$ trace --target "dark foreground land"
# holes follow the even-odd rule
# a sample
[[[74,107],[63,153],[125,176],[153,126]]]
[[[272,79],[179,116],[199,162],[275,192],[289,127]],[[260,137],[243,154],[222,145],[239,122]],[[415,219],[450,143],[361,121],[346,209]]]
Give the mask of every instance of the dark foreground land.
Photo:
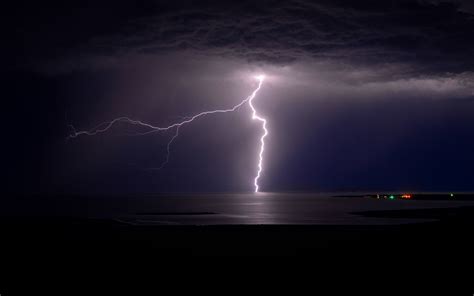
[[[42,218],[0,219],[0,230],[2,234],[2,262],[46,258],[51,261],[64,259],[69,254],[75,257],[111,256],[130,257],[148,255],[152,257],[185,256],[272,256],[276,255],[317,257],[331,254],[340,257],[350,256],[357,253],[370,256],[381,255],[383,259],[395,256],[410,257],[417,254],[421,259],[425,255],[437,253],[437,259],[446,258],[453,262],[462,257],[462,261],[474,259],[474,206],[444,209],[359,212],[358,214],[373,217],[422,218],[435,219],[439,221],[399,225],[199,225],[195,226],[134,225],[111,220],[60,218]]]
[[[283,225],[279,224],[241,225],[156,225],[148,223],[125,223],[118,219],[50,216],[22,217],[4,215],[0,220],[1,245],[0,258],[2,272],[7,273],[1,280],[11,284],[14,278],[24,279],[41,275],[45,267],[52,267],[62,274],[79,270],[77,266],[86,267],[89,273],[103,264],[119,273],[133,273],[150,268],[155,271],[168,270],[169,266],[180,269],[191,262],[191,256],[246,256],[286,256],[286,259],[271,260],[278,265],[287,260],[301,262],[314,271],[333,272],[335,276],[361,276],[372,280],[374,276],[400,282],[431,273],[446,279],[440,282],[433,280],[431,288],[439,284],[446,284],[449,277],[456,277],[456,288],[465,292],[461,295],[471,295],[473,286],[474,240],[474,206],[465,205],[447,208],[358,211],[350,214],[358,217],[400,219],[407,221],[421,219],[419,223],[368,225]],[[157,214],[156,210],[149,213],[143,212],[138,216],[151,214],[165,216],[212,215],[214,212],[162,212]],[[193,267],[198,269],[209,264],[209,258]],[[288,271],[282,265],[275,270]]]

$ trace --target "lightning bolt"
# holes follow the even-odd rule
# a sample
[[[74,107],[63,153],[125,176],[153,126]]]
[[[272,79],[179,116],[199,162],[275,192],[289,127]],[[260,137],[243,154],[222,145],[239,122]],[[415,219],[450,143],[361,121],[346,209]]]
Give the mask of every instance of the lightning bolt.
[[[268,131],[266,127],[267,120],[260,116],[253,105],[253,101],[261,87],[265,78],[265,75],[259,75],[255,77],[258,81],[258,86],[249,96],[236,105],[231,108],[206,111],[187,117],[183,120],[164,127],[156,126],[137,120],[132,119],[128,117],[119,117],[110,121],[102,123],[90,130],[84,130],[78,131],[71,125],[72,132],[68,137],[69,140],[83,135],[92,136],[106,132],[118,123],[126,123],[149,129],[147,131],[133,134],[134,135],[141,136],[157,132],[162,132],[175,129],[175,133],[168,143],[167,146],[167,152],[165,160],[157,169],[162,169],[169,161],[171,145],[179,135],[180,128],[202,117],[209,115],[234,112],[247,103],[251,109],[252,113],[252,119],[260,121],[262,124],[263,133],[260,138],[260,147],[258,156],[257,171],[254,181],[255,192],[259,192],[259,188],[258,181],[261,176],[263,168],[263,157],[265,145],[264,139],[268,135]]]
[[[261,173],[263,169],[263,156],[265,145],[265,138],[268,134],[268,131],[266,127],[267,121],[263,117],[259,116],[253,104],[253,101],[255,97],[255,95],[249,99],[249,105],[252,111],[252,119],[260,121],[262,124],[263,134],[260,138],[260,148],[258,162],[258,168],[256,176],[254,180],[255,192],[259,192],[259,188],[258,181],[261,175]],[[259,81],[259,88],[265,77],[264,75],[260,75],[256,77]]]

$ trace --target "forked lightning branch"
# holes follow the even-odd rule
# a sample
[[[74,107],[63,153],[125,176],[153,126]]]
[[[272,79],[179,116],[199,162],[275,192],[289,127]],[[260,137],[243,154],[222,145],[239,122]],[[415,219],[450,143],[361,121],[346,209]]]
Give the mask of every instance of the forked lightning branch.
[[[167,145],[167,154],[165,160],[159,168],[163,168],[168,163],[169,159],[171,146],[173,142],[179,135],[180,128],[184,127],[185,125],[189,124],[202,117],[223,113],[234,112],[246,104],[249,105],[251,112],[251,119],[257,121],[261,124],[262,132],[259,142],[259,146],[256,165],[257,169],[254,180],[254,189],[256,193],[260,191],[259,181],[263,168],[263,160],[265,145],[265,138],[268,134],[268,131],[266,127],[267,121],[258,112],[253,104],[254,100],[262,85],[265,79],[265,75],[259,75],[255,77],[258,82],[257,88],[246,98],[236,105],[231,108],[205,111],[190,117],[188,117],[184,120],[164,127],[155,126],[141,121],[132,119],[128,117],[120,117],[107,122],[102,123],[90,130],[77,131],[72,125],[71,127],[73,131],[69,138],[76,138],[79,136],[86,135],[91,136],[106,132],[118,123],[126,123],[139,126],[148,129],[147,131],[141,133],[137,133],[137,135],[145,135],[157,132],[162,132],[172,130],[174,131],[173,136],[169,141]]]

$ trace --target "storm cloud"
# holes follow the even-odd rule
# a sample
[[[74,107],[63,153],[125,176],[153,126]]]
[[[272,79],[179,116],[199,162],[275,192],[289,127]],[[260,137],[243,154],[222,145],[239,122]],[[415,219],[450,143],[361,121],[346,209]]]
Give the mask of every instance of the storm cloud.
[[[268,0],[264,1],[226,1],[222,2],[206,1],[173,1],[173,4],[154,3],[149,10],[125,21],[117,22],[115,29],[109,32],[107,25],[101,23],[79,42],[62,47],[53,60],[59,57],[63,66],[84,67],[87,61],[105,64],[109,61],[129,55],[185,52],[189,54],[237,58],[256,63],[287,64],[304,59],[331,60],[359,65],[382,65],[394,63],[412,64],[410,71],[423,74],[444,73],[459,73],[473,70],[474,54],[470,49],[474,44],[474,17],[470,12],[468,2],[413,1],[318,1],[296,0],[288,1]]]

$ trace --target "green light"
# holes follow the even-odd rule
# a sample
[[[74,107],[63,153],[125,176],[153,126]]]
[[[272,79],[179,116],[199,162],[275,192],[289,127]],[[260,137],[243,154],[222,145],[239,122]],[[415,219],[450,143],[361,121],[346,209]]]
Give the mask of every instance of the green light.
[[[452,193],[449,195],[452,197],[454,197],[454,194]]]
[[[393,200],[395,197],[392,195],[390,195],[389,198]]]

